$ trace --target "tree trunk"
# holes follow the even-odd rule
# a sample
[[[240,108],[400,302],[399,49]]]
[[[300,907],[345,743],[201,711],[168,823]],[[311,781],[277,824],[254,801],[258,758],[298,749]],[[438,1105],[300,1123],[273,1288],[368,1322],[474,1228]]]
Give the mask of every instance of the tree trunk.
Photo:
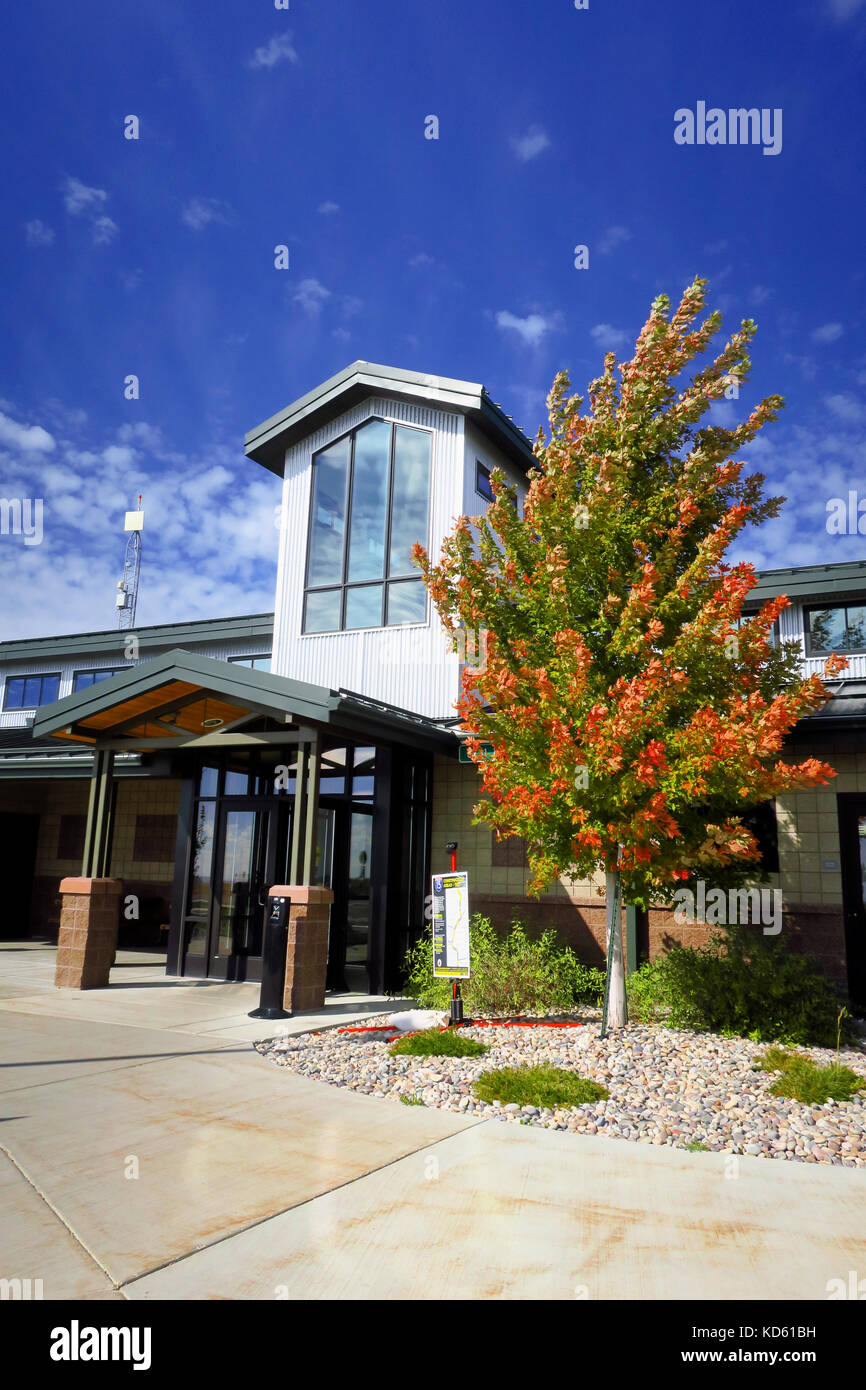
[[[619,871],[606,873],[606,902],[608,1001],[606,1026],[608,1030],[618,1030],[628,1022],[622,931],[622,902],[619,879]]]

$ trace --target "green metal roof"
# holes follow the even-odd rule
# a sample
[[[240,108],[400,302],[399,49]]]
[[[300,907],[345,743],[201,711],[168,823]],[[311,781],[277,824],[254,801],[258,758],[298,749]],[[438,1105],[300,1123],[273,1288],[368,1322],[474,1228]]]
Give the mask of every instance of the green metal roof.
[[[763,601],[783,592],[794,601],[827,598],[848,594],[866,593],[866,561],[854,561],[827,564],[758,571],[758,583],[749,595],[749,602]]]
[[[270,644],[273,634],[273,613],[200,620],[138,628],[134,632],[140,649],[149,650],[169,644],[173,647],[179,647],[188,642],[225,642],[249,638]],[[131,634],[116,628],[92,632],[0,642],[0,661],[43,660],[67,656],[72,657],[106,652],[117,651]]]
[[[177,649],[38,709],[32,724],[33,738],[82,736],[131,748],[151,746],[151,741],[135,735],[124,736],[120,727],[97,729],[86,725],[86,720],[173,683],[185,683],[248,711],[283,723],[324,725],[367,738],[410,742],[441,751],[454,751],[454,736],[433,721],[353,695]],[[159,745],[167,751],[199,738],[192,731],[184,738],[159,740]],[[158,713],[158,706],[135,715],[137,723],[153,723]]]
[[[246,455],[282,478],[286,448],[310,434],[363,399],[380,394],[407,400],[422,401],[434,407],[456,410],[468,416],[524,471],[536,465],[530,440],[479,383],[415,372],[358,360],[252,430],[245,437]]]

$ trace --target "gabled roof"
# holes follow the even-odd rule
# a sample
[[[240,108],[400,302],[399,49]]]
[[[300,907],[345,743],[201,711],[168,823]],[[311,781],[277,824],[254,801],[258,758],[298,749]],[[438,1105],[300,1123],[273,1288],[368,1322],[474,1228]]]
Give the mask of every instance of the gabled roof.
[[[87,746],[107,743],[116,748],[179,748],[237,731],[238,738],[244,738],[243,725],[257,717],[276,722],[278,726],[303,725],[328,726],[342,734],[393,741],[408,741],[426,748],[453,751],[454,737],[432,721],[326,688],[177,649],[38,709],[31,730],[34,739],[50,738]]]
[[[454,410],[469,416],[503,451],[509,458],[525,471],[536,464],[530,440],[479,383],[420,373],[358,360],[249,432],[244,439],[246,455],[282,478],[286,448],[312,433],[360,401],[372,395],[384,395]]]

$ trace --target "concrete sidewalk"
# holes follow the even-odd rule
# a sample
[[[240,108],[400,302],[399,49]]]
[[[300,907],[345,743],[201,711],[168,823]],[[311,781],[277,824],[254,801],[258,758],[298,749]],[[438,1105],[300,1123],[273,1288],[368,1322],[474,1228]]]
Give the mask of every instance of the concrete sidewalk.
[[[317,1083],[266,1063],[248,1044],[238,986],[205,986],[157,979],[152,962],[120,964],[123,985],[77,995],[35,987],[35,967],[4,966],[13,953],[0,952],[0,1277],[42,1279],[45,1299],[503,1298],[516,1299],[825,1299],[828,1280],[866,1272],[866,1176],[862,1172],[740,1157],[731,1171],[731,1158],[532,1129],[395,1104]],[[256,1037],[275,1030],[259,1023]]]

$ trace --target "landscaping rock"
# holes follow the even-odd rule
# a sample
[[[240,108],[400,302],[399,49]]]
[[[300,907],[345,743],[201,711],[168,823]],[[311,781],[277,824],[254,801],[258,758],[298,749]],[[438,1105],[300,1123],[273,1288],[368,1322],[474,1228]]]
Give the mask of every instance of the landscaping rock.
[[[742,1039],[692,1033],[651,1025],[632,1025],[601,1040],[597,1021],[589,1019],[578,1028],[467,1027],[463,1032],[491,1049],[483,1058],[390,1056],[388,1039],[376,1034],[342,1034],[332,1029],[254,1045],[266,1059],[306,1077],[399,1102],[402,1093],[417,1096],[427,1105],[485,1119],[539,1126],[584,1135],[597,1133],[631,1142],[687,1148],[699,1141],[714,1152],[736,1152],[762,1158],[860,1168],[866,1166],[866,1090],[850,1101],[814,1106],[769,1094],[777,1075],[755,1068],[767,1047]],[[544,1063],[573,1071],[608,1088],[610,1099],[577,1107],[563,1105],[540,1110],[536,1106],[480,1102],[472,1096],[472,1084],[484,1071]],[[866,1080],[866,1051],[860,1045],[843,1051],[839,1059]],[[833,1049],[799,1048],[821,1066],[837,1059]]]

